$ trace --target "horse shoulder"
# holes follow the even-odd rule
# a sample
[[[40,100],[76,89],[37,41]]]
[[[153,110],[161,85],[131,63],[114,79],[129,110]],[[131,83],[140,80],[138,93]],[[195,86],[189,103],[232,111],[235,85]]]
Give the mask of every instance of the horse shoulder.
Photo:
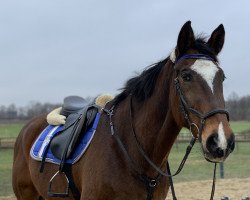
[[[30,150],[35,140],[46,126],[48,125],[46,121],[46,115],[40,115],[40,116],[33,118],[24,126],[18,136],[15,147],[16,146],[21,146],[18,148],[22,148],[26,159],[28,160],[30,152]]]

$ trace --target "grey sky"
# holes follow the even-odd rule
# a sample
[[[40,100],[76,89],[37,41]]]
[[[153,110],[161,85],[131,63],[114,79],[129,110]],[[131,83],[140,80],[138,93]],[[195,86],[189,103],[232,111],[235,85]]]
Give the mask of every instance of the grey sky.
[[[154,1],[141,0],[131,1],[107,0],[103,1],[89,0],[80,1],[70,0],[0,0],[0,61],[1,73],[0,86],[1,96],[0,105],[14,103],[18,105],[25,105],[32,100],[39,101],[61,102],[65,96],[74,94],[84,96],[94,95],[105,92],[113,94],[117,94],[117,89],[121,88],[126,80],[133,75],[135,71],[140,71],[148,65],[166,57],[175,46],[178,34],[182,25],[188,20],[192,20],[192,27],[196,33],[202,32],[209,34],[222,22],[226,28],[226,41],[223,51],[219,57],[227,78],[225,85],[225,97],[234,91],[240,95],[250,94],[250,87],[248,83],[250,58],[249,54],[250,46],[250,4],[249,0],[241,1],[217,0],[211,1],[191,0],[187,1],[179,0],[168,1],[164,0]]]

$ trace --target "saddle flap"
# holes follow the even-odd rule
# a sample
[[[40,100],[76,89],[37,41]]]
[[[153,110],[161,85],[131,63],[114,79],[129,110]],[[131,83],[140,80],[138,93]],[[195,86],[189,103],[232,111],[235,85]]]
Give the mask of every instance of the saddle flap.
[[[57,135],[52,139],[50,147],[52,152],[57,159],[64,160],[68,158],[69,158],[75,147],[77,142],[83,135],[92,124],[98,111],[98,108],[94,106],[91,106],[83,108],[80,113],[75,113],[71,114],[67,117],[66,122],[61,131],[59,131]]]

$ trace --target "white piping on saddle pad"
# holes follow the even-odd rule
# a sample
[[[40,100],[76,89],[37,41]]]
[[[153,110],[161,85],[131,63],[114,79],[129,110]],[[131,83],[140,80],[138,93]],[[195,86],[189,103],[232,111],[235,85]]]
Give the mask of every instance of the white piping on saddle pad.
[[[51,130],[49,131],[51,132],[49,132],[44,140],[42,145],[38,153],[38,155],[41,159],[42,158],[45,148],[46,148],[50,141],[52,136],[53,136],[53,133],[57,130],[58,126],[56,126]]]

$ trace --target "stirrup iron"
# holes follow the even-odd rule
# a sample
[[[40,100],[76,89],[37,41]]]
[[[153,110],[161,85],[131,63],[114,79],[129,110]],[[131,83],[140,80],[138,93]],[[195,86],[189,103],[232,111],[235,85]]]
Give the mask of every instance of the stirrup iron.
[[[60,171],[57,171],[52,177],[49,182],[48,195],[50,197],[59,197],[64,198],[69,196],[69,180],[65,173]],[[66,181],[67,186],[66,187],[65,192],[61,193],[62,192],[56,192],[52,191],[53,180],[58,176],[62,174],[63,176],[64,174],[64,177]]]

